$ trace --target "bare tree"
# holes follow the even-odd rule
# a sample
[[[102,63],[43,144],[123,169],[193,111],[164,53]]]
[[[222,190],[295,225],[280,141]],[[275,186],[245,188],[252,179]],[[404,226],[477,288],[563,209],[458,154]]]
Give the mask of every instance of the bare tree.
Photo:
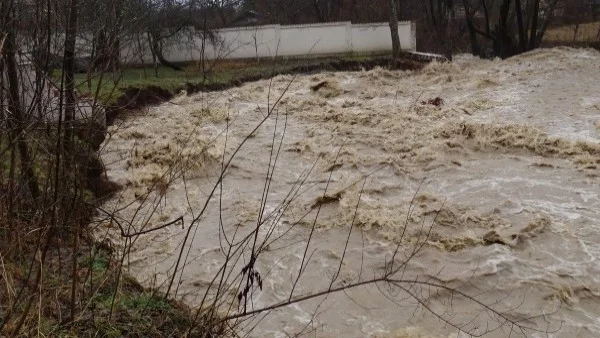
[[[392,51],[393,49],[392,56],[394,61],[396,61],[399,55],[401,47],[400,42],[398,30],[398,17],[396,0],[387,0],[388,7],[389,13],[389,24],[391,33],[392,45]]]
[[[465,17],[468,26],[471,39],[472,50],[474,54],[480,54],[480,44],[477,37],[482,37],[493,44],[493,54],[502,57],[507,57],[539,47],[549,23],[552,19],[558,0],[550,0],[542,9],[540,0],[530,0],[526,1],[516,0],[479,0],[475,1],[463,0],[466,13]],[[485,28],[481,29],[474,18],[478,14],[484,16]]]
[[[2,53],[6,74],[8,93],[8,106],[6,110],[11,133],[10,132],[11,144],[16,143],[18,149],[23,179],[23,182],[27,182],[32,198],[37,201],[40,195],[40,190],[37,179],[34,172],[29,146],[26,139],[26,123],[25,113],[21,103],[19,74],[17,62],[16,58],[17,50],[15,29],[14,10],[12,2],[2,2],[0,5],[2,33]]]
[[[73,131],[74,127],[76,98],[75,97],[75,54],[77,30],[77,25],[79,13],[79,4],[78,0],[70,0],[67,25],[65,40],[63,71],[64,80],[65,112],[64,121],[66,126],[65,139],[65,145],[66,155],[73,153]]]

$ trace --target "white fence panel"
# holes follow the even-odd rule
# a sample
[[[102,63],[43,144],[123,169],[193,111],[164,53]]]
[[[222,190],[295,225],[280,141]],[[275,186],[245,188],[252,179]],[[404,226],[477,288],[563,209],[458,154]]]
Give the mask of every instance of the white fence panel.
[[[402,50],[411,51],[416,51],[416,27],[415,22],[405,21],[403,22],[399,22],[399,34],[401,46]],[[390,36],[390,44],[391,42],[391,34]]]
[[[313,25],[287,26],[281,26],[281,42],[279,55],[290,56],[341,53],[349,52],[351,47],[350,37],[348,33],[349,23],[341,22],[343,23],[333,23]]]
[[[204,58],[209,59],[261,58],[279,56],[299,56],[359,52],[378,52],[391,50],[391,36],[388,23],[354,24],[347,22],[302,25],[282,26],[278,25],[232,28],[216,30],[212,40],[207,38],[204,42]],[[181,62],[196,61],[202,59],[203,42],[201,37],[188,32],[183,34],[174,42],[165,46],[165,55],[171,62]],[[147,41],[132,41],[124,42],[121,54],[122,61],[126,63],[150,63],[152,59]],[[399,33],[402,50],[416,50],[416,35],[414,23],[409,22],[399,22]]]
[[[387,51],[391,50],[391,35],[389,25],[377,23],[379,24],[362,24],[352,25],[352,52],[366,52]],[[412,26],[410,22],[399,22],[399,28],[398,26],[401,48],[404,50],[416,50],[416,45],[413,36]]]
[[[217,32],[219,39],[216,45],[209,46],[206,55],[207,59],[226,58],[246,58],[267,57],[276,55],[279,41],[279,25],[250,27],[238,28],[222,29]]]

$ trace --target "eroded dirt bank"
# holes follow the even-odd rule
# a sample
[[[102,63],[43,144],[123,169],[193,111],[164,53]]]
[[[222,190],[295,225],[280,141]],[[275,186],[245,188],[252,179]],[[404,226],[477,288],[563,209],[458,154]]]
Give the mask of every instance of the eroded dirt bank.
[[[105,206],[138,230],[145,223],[147,228],[184,216],[184,227],[170,227],[139,237],[130,256],[132,271],[151,285],[168,281],[188,228],[192,229],[184,251],[185,270],[176,279],[177,295],[191,304],[198,304],[223,262],[225,236],[249,234],[262,214],[270,224],[260,229],[260,238],[275,238],[256,264],[265,286],[253,296],[253,309],[289,298],[292,288],[295,296],[328,288],[333,278],[338,286],[379,276],[392,257],[410,257],[401,278],[455,287],[515,319],[546,313],[545,317],[519,323],[543,332],[561,329],[551,337],[595,337],[600,335],[600,279],[600,225],[599,198],[600,52],[555,47],[506,60],[487,61],[459,55],[454,64],[431,64],[421,71],[390,71],[379,68],[370,71],[277,77],[224,91],[179,97],[114,125],[103,155],[109,177],[126,188]],[[384,285],[364,287],[288,307],[240,324],[242,332],[256,326],[251,335],[281,337],[303,330],[314,330],[315,336],[446,337],[459,331],[428,314],[427,307],[448,321],[471,333],[491,330],[499,320],[475,302],[452,297],[444,290],[408,283],[405,290],[389,293]],[[198,214],[217,179],[222,163],[263,118],[276,101],[277,105],[262,127],[252,134],[232,162],[222,185],[201,218]],[[279,154],[266,201],[261,209],[266,174],[274,154]],[[305,250],[311,257],[297,285],[293,286]],[[250,258],[246,253],[231,269],[239,272]],[[507,326],[489,333],[489,337],[507,337]],[[307,251],[305,246],[314,223],[316,228]],[[109,223],[103,231],[118,237]],[[546,336],[531,329],[528,336]],[[401,255],[393,256],[399,243]],[[232,278],[232,297],[237,294]],[[415,255],[410,252],[426,243]],[[291,191],[295,199],[287,205]]]

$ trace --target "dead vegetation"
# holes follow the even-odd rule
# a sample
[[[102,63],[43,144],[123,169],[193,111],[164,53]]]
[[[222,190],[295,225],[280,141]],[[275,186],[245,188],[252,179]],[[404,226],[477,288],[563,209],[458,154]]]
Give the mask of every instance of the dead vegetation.
[[[0,325],[3,336],[41,336],[86,337],[96,336],[109,337],[167,337],[184,335],[189,323],[189,309],[180,303],[165,299],[151,290],[146,290],[129,276],[119,277],[122,268],[119,260],[112,249],[89,237],[80,239],[79,249],[75,257],[63,238],[54,240],[41,248],[37,246],[35,236],[23,235],[21,242],[12,247],[3,242],[2,247],[3,254],[0,261],[2,287],[0,291],[2,321]],[[72,304],[72,287],[75,287],[76,304]]]

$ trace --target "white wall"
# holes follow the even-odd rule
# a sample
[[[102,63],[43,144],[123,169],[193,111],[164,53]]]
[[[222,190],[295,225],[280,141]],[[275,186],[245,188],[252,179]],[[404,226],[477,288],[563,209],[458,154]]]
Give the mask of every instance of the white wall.
[[[335,53],[342,53],[349,52],[351,48],[351,43],[349,34],[350,23],[332,23],[313,25],[305,25],[281,26],[281,32],[280,36],[281,42],[279,55],[290,56]]]
[[[351,37],[352,45],[352,52],[362,52],[385,51],[391,50],[391,35],[389,25],[387,24],[360,24],[352,25]],[[402,50],[416,50],[415,32],[413,30],[411,22],[399,22],[399,26],[398,28],[401,46]]]
[[[276,25],[220,29],[215,32],[216,41],[205,40],[204,58],[210,59],[261,58],[279,56],[300,56],[358,52],[378,52],[391,50],[391,36],[388,23],[358,24],[352,24],[348,22],[337,22],[306,25],[281,26]],[[196,61],[201,59],[202,43],[202,38],[198,36],[181,35],[178,40],[165,48],[165,56],[172,62]],[[150,63],[152,59],[147,42],[132,40],[122,44],[121,58],[124,63]],[[402,50],[416,50],[416,35],[414,22],[399,22],[399,33]]]
[[[136,36],[129,38],[125,41],[121,41],[121,47],[120,54],[121,62],[128,64],[151,63],[152,61],[152,57],[148,43],[148,42],[144,34],[143,36]]]
[[[280,28],[277,24],[270,26],[264,26],[220,29],[217,33],[221,40],[218,46],[211,46],[210,51],[205,54],[207,58],[211,59],[222,58],[245,58],[268,57],[277,55],[278,44],[280,40],[279,33]]]

